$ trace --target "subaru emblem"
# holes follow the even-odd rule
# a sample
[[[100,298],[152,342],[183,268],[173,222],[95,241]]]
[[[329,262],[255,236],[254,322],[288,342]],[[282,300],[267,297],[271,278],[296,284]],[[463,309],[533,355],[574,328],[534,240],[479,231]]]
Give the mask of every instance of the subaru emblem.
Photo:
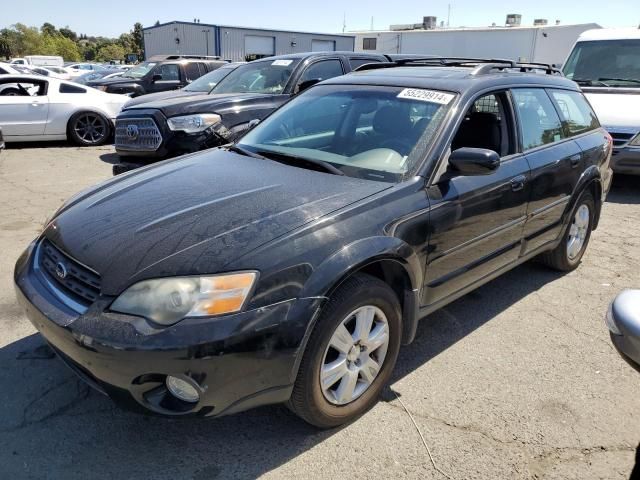
[[[62,262],[58,262],[56,265],[55,270],[56,276],[60,279],[64,279],[66,278],[68,273],[66,267]]]

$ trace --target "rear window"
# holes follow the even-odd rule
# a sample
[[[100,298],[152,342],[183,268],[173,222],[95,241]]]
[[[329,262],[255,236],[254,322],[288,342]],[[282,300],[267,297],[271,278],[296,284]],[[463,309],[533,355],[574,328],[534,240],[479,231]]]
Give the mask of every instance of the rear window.
[[[202,75],[201,74],[198,63],[186,63],[185,66],[185,72],[187,81],[192,81],[200,77]]]
[[[523,89],[520,88],[512,90],[515,105],[518,115],[522,139],[523,149],[528,150],[547,144],[559,141],[564,137],[562,125],[555,108],[545,90],[541,89]]]
[[[595,114],[581,93],[572,91],[554,90],[548,91],[558,107],[565,132],[569,136],[575,136],[589,131],[599,127],[599,123]]]
[[[61,83],[59,88],[59,92],[62,93],[86,93],[86,89],[82,88],[83,87],[62,83]]]

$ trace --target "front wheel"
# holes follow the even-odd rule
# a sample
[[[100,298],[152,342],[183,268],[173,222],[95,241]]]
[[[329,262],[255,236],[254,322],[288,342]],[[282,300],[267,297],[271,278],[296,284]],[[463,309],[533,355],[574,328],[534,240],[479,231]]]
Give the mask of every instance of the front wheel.
[[[390,378],[398,355],[402,329],[400,307],[396,294],[389,286],[377,278],[362,274],[357,274],[350,278],[332,295],[318,320],[305,350],[289,405],[294,412],[310,424],[323,428],[334,427],[355,419],[374,405],[382,389]]]
[[[68,128],[68,133],[71,140],[75,143],[82,146],[98,146],[103,144],[108,140],[111,133],[111,125],[109,120],[99,113],[93,112],[80,112],[73,115],[69,121]]]
[[[560,243],[555,249],[541,255],[540,260],[546,265],[557,270],[564,271],[570,271],[575,269],[579,264],[586,250],[592,230],[595,211],[595,203],[593,197],[590,192],[584,192],[578,201],[571,214],[570,223],[564,234]]]

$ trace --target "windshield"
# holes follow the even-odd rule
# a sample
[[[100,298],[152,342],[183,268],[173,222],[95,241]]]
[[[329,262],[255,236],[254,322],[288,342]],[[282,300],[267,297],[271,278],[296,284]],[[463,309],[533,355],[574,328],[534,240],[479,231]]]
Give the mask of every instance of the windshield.
[[[155,62],[145,62],[140,64],[135,67],[128,70],[124,76],[131,78],[140,78],[146,75],[156,64]]]
[[[300,60],[298,59],[276,59],[278,60],[255,61],[239,67],[218,83],[210,93],[212,94],[235,93],[252,93],[281,94],[283,91],[294,69]]]
[[[615,87],[640,87],[640,39],[631,39],[629,40],[615,40],[587,41],[577,43],[563,69],[564,74],[569,78],[584,86]]]
[[[398,182],[415,170],[427,144],[432,141],[455,95],[438,91],[396,87],[338,86],[327,85],[315,87],[290,101],[249,132],[238,142],[238,146],[253,153],[276,160],[293,160],[285,162],[292,164],[305,161],[329,164],[349,176],[379,181]]]
[[[198,92],[209,92],[213,88],[236,67],[221,67],[198,78],[184,88],[185,91]]]

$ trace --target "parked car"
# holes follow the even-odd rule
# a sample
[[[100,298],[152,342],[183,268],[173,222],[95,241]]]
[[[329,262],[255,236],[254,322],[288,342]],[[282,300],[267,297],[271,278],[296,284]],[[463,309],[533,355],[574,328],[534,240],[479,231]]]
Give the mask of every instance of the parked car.
[[[87,83],[91,81],[109,77],[113,79],[112,75],[117,74],[121,74],[125,72],[125,70],[120,71],[111,69],[107,69],[99,71],[91,71],[81,75],[73,79],[74,82],[83,85],[87,85]]]
[[[372,62],[386,62],[387,58],[380,54],[372,54],[348,52],[317,52],[277,56],[251,62],[237,68],[214,87],[206,98],[201,96],[141,103],[126,107],[116,121],[115,151],[122,157],[136,157],[142,163],[229,143],[246,131],[251,123],[264,118],[292,97],[317,82],[347,73],[361,65]],[[122,162],[131,165],[134,160],[126,158]],[[137,135],[131,135],[132,131],[141,132]]]
[[[640,371],[640,290],[634,290],[630,289],[624,291],[617,296],[610,306],[604,321],[609,329],[612,342],[622,357],[636,370]]]
[[[68,200],[17,261],[14,277],[18,296],[32,322],[62,359],[86,381],[122,405],[169,416],[219,416],[266,404],[285,402],[303,419],[322,428],[349,422],[370,408],[391,376],[400,346],[415,339],[417,320],[514,267],[538,255],[550,267],[567,272],[578,267],[597,222],[610,182],[611,142],[576,84],[545,67],[541,74],[535,65],[441,59],[434,61],[390,64],[325,81],[291,100],[232,145],[184,156],[112,179]]]
[[[612,164],[613,172],[640,176],[640,29],[598,29],[587,31],[580,35],[563,68],[565,75],[578,83],[593,107],[604,127],[613,136],[614,146]]]
[[[246,64],[244,62],[236,62],[226,64],[200,77],[179,90],[166,91],[148,94],[136,97],[127,102],[123,108],[127,108],[146,103],[155,102],[161,100],[200,96],[208,94],[219,82],[240,65]]]
[[[68,139],[79,145],[87,146],[104,144],[110,138],[113,131],[113,121],[128,97],[121,95],[108,94],[70,82],[37,75],[1,75],[0,80],[0,126],[4,131],[5,142],[43,141]]]
[[[191,56],[170,55],[152,57],[149,61],[142,63],[129,70],[118,79],[91,81],[88,85],[106,92],[124,94],[134,97],[144,94],[177,89],[181,88],[205,74],[228,63],[218,57],[204,56]]]
[[[48,67],[40,67],[34,66],[29,68],[32,73],[38,74],[44,76],[51,77],[63,80],[70,80],[71,76],[66,70],[61,67],[50,66]]]
[[[60,67],[64,66],[64,62],[63,57],[59,56],[41,55],[28,55],[28,56],[10,59],[10,63],[12,64],[28,66],[53,66]]]
[[[0,62],[0,75],[3,74],[14,74],[21,73],[13,67],[15,66],[13,65],[2,62]]]
[[[0,151],[4,149],[5,149],[5,144],[3,136],[2,130],[0,127]]]
[[[64,67],[66,71],[67,71],[71,78],[75,78],[83,75],[89,72],[100,72],[104,71],[108,69],[99,64],[91,63],[78,63],[74,64],[71,64]]]

